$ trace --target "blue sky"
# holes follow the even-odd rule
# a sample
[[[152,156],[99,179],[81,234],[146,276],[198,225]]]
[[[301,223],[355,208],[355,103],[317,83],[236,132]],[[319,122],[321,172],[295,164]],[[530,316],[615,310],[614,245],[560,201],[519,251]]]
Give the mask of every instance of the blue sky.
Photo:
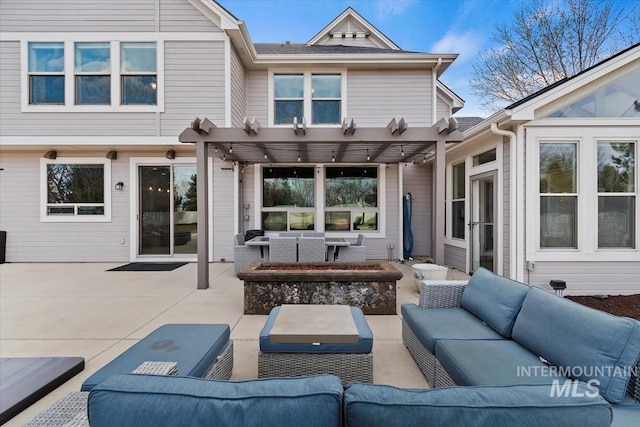
[[[458,53],[459,57],[441,77],[442,81],[465,100],[465,107],[458,115],[471,116],[475,115],[486,117],[494,111],[483,111],[476,102],[469,89],[468,82],[472,74],[472,65],[479,53],[491,45],[490,34],[496,24],[507,22],[513,10],[519,8],[520,0],[321,0],[217,0],[222,5],[239,19],[244,20],[254,42],[280,42],[286,40],[303,43],[309,40],[349,6],[353,8],[378,29],[403,49],[413,51],[433,53]]]
[[[465,100],[465,107],[456,115],[486,117],[495,112],[482,109],[471,92],[469,84],[473,71],[472,66],[482,51],[495,46],[490,37],[496,25],[509,24],[513,12],[521,7],[523,0],[216,0],[237,18],[245,21],[253,42],[280,42],[288,40],[294,43],[303,43],[308,41],[348,7],[351,7],[404,50],[433,53],[456,53],[460,55],[439,79]],[[613,0],[615,10],[619,8],[629,11],[634,4],[640,6],[640,0]],[[635,30],[626,25],[627,32]],[[565,0],[546,0],[551,2]]]

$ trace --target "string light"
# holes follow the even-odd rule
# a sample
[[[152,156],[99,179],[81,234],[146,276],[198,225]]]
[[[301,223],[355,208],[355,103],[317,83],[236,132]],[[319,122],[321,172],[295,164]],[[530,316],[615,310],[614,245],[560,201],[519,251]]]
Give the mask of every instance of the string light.
[[[426,154],[423,154],[423,158],[422,163],[426,163]]]
[[[300,153],[299,151],[298,154],[297,161],[300,162],[301,162],[301,158]]]
[[[403,156],[404,158],[405,153],[404,152],[402,144],[401,147],[401,156]]]
[[[332,150],[332,156],[331,161],[334,162],[335,162],[334,150],[333,152]]]
[[[216,146],[218,145],[214,146],[214,152],[217,153],[218,151],[218,147]]]
[[[230,155],[232,152],[233,154],[233,147],[231,143],[229,150]]]
[[[369,150],[367,148],[366,152],[367,150],[367,155],[366,159],[368,163],[371,159],[371,158],[369,154]]]
[[[223,154],[222,160],[225,161],[226,159],[226,154]]]
[[[268,156],[265,150],[264,155],[264,159],[268,159]]]

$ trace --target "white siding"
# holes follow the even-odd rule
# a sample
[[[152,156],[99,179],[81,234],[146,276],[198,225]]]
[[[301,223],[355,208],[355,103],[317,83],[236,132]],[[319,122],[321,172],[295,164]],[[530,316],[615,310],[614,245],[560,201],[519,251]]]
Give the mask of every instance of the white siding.
[[[197,116],[202,118],[207,116],[214,124],[223,125],[225,116],[224,43],[212,41],[167,41],[165,45],[165,111],[161,116],[162,136],[177,135]]]
[[[213,157],[213,167],[211,171],[212,179],[211,185],[213,192],[213,207],[212,211],[213,223],[213,261],[219,261],[222,259],[229,260],[233,259],[234,217],[234,195],[233,191],[234,173],[232,170],[224,170],[221,168],[232,168],[232,162],[224,162],[217,157]]]
[[[223,31],[196,9],[186,0],[160,0],[160,31],[165,32],[195,32],[199,31],[206,32],[219,32]]]
[[[246,100],[247,96],[246,91],[246,80],[245,69],[235,49],[232,46],[231,51],[231,127],[241,127],[243,118],[247,116],[246,111]]]
[[[448,119],[451,115],[451,106],[441,98],[439,97],[438,96],[437,103],[437,120],[439,120],[443,117],[444,117]]]
[[[347,92],[347,117],[354,118],[359,127],[385,127],[393,117],[399,118],[403,117],[410,126],[427,126],[431,125],[432,96],[431,75],[429,71],[386,71],[382,73],[378,71],[353,71],[349,70],[347,74],[348,85]]]
[[[7,32],[66,32],[145,31],[156,31],[156,0],[111,0],[107,1],[67,0],[1,0],[0,5],[0,28]]]
[[[247,89],[246,95],[247,97],[246,106],[247,112],[247,116],[252,118],[254,117],[264,126],[268,126],[268,75],[266,71],[248,71],[246,75]]]
[[[65,223],[48,222],[44,223],[40,221],[40,153],[32,154],[3,152],[0,158],[1,177],[0,182],[0,228],[7,231],[7,262],[86,262],[127,261],[129,257],[129,192],[131,188],[126,185],[123,191],[112,190],[112,221],[108,223],[81,223],[77,222]],[[128,182],[128,165],[127,156],[119,152],[118,161],[111,161],[112,181],[121,180]],[[92,154],[103,158],[104,153]],[[78,155],[87,156],[86,152]],[[19,181],[20,185],[13,185]]]
[[[410,164],[402,167],[403,173],[403,183],[404,191],[403,196],[405,196],[410,192],[413,198],[412,209],[412,230],[414,245],[412,256],[432,256],[432,203],[431,194],[432,178],[431,167]]]
[[[543,262],[537,261],[534,270],[530,275],[530,284],[550,289],[549,282],[553,280],[566,280],[567,288],[565,293],[577,295],[584,294],[594,294],[598,293],[611,295],[628,294],[635,294],[640,292],[640,262],[599,262],[595,261],[583,262]]]
[[[453,267],[463,272],[467,272],[466,261],[466,249],[454,246],[445,244],[445,265]]]

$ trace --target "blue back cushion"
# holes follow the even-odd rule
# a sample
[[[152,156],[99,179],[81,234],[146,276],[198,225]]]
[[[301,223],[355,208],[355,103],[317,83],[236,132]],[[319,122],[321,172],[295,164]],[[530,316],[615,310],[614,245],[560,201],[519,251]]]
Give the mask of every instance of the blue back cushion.
[[[113,376],[93,389],[89,394],[88,415],[91,427],[131,427],[184,426],[195,427],[204,426],[235,427],[240,425],[249,426],[272,426],[285,427],[302,426],[321,427],[342,426],[341,408],[343,389],[339,377],[327,375],[291,378],[279,378],[244,381],[220,381],[197,378],[125,374]]]
[[[514,322],[526,294],[530,287],[524,284],[495,274],[483,268],[478,268],[472,276],[463,292],[460,305],[467,310],[474,314],[501,335],[505,337],[510,337]]]
[[[344,399],[345,424],[351,427],[401,426],[406,427],[431,426],[489,426],[493,427],[508,426],[528,427],[549,426],[609,426],[612,419],[611,406],[602,398],[588,389],[582,382],[575,388],[581,396],[562,397],[550,396],[550,387],[546,385],[472,387],[459,387],[424,390],[395,388],[391,386],[353,383],[345,390]]]
[[[614,316],[556,296],[540,288],[532,288],[525,299],[513,329],[513,339],[533,352],[543,357],[552,364],[569,370],[571,376],[584,381],[593,379],[598,381],[600,394],[613,403],[620,402],[624,397],[632,368],[636,363],[640,355],[640,322],[627,318]]]
[[[229,340],[230,332],[229,326],[225,324],[168,324],[160,327],[137,343],[85,380],[81,387],[81,391],[89,391],[98,384],[114,374],[129,373],[136,369],[143,361],[159,361],[178,362],[178,375],[203,377],[210,366],[215,362],[217,357]]]
[[[260,333],[259,338],[260,349],[262,352],[277,353],[369,353],[372,351],[373,339],[373,335],[369,326],[361,309],[357,307],[350,307],[351,312],[358,332],[358,340],[353,343],[278,343],[270,341],[270,333],[278,315],[281,307],[277,306],[272,309],[263,328]]]

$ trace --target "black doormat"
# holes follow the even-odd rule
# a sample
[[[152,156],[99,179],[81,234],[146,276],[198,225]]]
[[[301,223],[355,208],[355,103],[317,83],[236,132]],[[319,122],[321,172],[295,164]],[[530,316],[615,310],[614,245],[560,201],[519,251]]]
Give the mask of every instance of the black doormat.
[[[108,271],[171,271],[176,269],[182,266],[187,264],[187,262],[170,262],[166,263],[144,262],[135,262],[107,270]]]

